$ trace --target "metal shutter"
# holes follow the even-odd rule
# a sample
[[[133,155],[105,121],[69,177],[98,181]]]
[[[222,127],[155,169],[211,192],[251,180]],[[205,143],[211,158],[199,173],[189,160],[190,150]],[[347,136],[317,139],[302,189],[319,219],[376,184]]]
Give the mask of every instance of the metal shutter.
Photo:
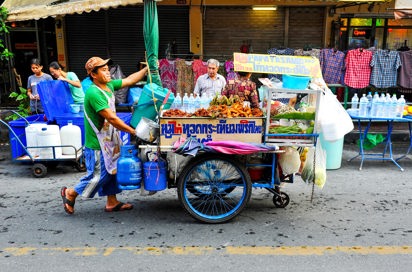
[[[205,13],[203,33],[204,39],[204,54],[206,58],[213,57],[217,57],[221,56],[220,60],[233,55],[233,52],[239,52],[243,41],[250,40],[254,53],[266,54],[268,49],[279,46],[283,44],[284,30],[284,9],[279,7],[277,11],[254,11],[249,7],[233,7],[229,8],[215,7],[207,7]]]
[[[323,40],[324,8],[307,8],[290,8],[289,33],[289,41],[288,47],[296,49],[300,48],[304,48],[305,45],[310,45],[315,48],[323,48]]]

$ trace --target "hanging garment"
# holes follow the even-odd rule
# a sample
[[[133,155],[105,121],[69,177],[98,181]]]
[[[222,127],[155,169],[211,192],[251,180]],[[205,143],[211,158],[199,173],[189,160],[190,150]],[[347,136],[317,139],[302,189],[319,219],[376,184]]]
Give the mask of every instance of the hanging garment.
[[[194,60],[192,66],[194,77],[194,85],[195,85],[198,78],[200,76],[207,73],[207,62],[203,62],[202,60]]]
[[[399,85],[404,88],[411,89],[412,89],[412,51],[406,51],[402,52],[399,52],[400,59],[402,64],[399,70],[399,76],[398,85]]]
[[[345,61],[345,65],[346,69],[344,83],[348,86],[354,88],[364,88],[368,86],[370,82],[371,68],[370,64],[372,59],[372,52],[361,48],[348,51]]]
[[[303,50],[305,49],[298,49],[294,51],[294,55],[297,56],[310,56],[314,57],[318,59],[320,58],[320,54],[321,50],[319,49]]]
[[[186,61],[182,59],[180,59],[175,61],[177,72],[177,92],[180,92],[181,94],[188,93],[188,94],[193,93],[194,87],[194,77],[192,67],[192,61]]]
[[[163,59],[159,60],[159,70],[161,79],[163,86],[171,91],[175,94],[176,94],[177,79],[177,72],[175,64],[175,61],[170,60],[166,59]]]
[[[225,64],[226,75],[226,79],[227,81],[232,80],[234,80],[238,78],[238,74],[234,71],[234,62],[232,61],[226,61]]]
[[[399,56],[399,52],[379,49],[373,53],[371,64],[372,70],[370,84],[378,88],[387,88],[396,86],[397,82],[397,75],[398,69],[401,65],[401,61]]]
[[[324,79],[327,84],[342,84],[342,80],[344,71],[344,63],[345,55],[343,52],[333,49],[322,49],[320,53],[320,57],[319,57],[322,74]]]

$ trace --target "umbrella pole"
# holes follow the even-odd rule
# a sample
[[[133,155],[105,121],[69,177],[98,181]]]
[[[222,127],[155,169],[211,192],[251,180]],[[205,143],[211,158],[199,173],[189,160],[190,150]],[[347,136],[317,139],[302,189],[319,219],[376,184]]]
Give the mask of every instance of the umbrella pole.
[[[148,62],[147,55],[147,51],[145,51],[145,60],[148,67],[148,72],[150,87],[152,94],[152,98],[154,106],[154,107],[159,118],[159,112],[156,105],[156,100],[157,100],[154,95],[154,93],[152,81],[151,70]]]

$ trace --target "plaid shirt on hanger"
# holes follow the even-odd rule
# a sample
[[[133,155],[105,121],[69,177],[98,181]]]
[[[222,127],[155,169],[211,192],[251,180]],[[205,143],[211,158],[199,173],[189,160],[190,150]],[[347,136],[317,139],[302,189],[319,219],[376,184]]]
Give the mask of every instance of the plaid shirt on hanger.
[[[320,63],[323,77],[326,83],[331,84],[341,84],[341,81],[344,69],[344,64],[345,54],[340,51],[332,49],[322,49],[320,55]]]
[[[379,49],[374,52],[371,63],[372,71],[371,77],[370,84],[378,88],[386,88],[393,87],[397,85],[397,73],[398,69],[401,65],[401,61],[400,59],[399,52]]]
[[[372,59],[372,52],[364,49],[359,48],[348,51],[345,61],[346,68],[345,77],[344,81],[347,86],[358,89],[364,88],[368,86],[370,82],[371,68],[370,64]]]

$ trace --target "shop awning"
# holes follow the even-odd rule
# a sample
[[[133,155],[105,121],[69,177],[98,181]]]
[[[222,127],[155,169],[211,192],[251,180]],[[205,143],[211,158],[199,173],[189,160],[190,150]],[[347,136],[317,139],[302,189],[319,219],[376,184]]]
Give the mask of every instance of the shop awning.
[[[396,0],[395,5],[394,13],[395,19],[412,18],[412,1],[410,0]]]
[[[36,20],[49,17],[55,17],[59,15],[62,15],[95,11],[102,9],[115,8],[119,6],[125,6],[139,3],[143,3],[143,0],[5,0],[2,5],[8,9],[9,14],[7,21],[11,22],[15,21]]]

